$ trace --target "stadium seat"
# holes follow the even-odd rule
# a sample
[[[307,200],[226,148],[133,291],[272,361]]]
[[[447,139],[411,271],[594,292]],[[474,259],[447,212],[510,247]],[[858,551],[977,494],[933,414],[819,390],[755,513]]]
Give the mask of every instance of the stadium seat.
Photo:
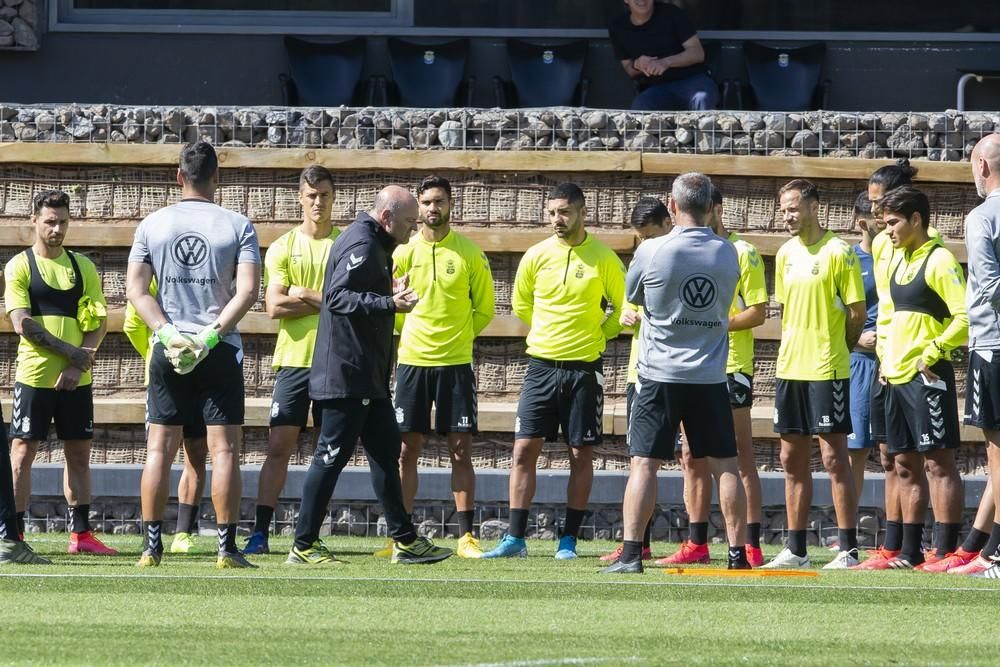
[[[826,45],[820,43],[794,48],[779,47],[775,48],[749,41],[744,43],[743,50],[752,100],[751,108],[770,111],[797,111],[826,108],[829,81],[821,79]]]
[[[506,108],[529,108],[559,106],[585,106],[589,80],[582,76],[588,47],[587,40],[580,40],[542,43],[515,39],[507,39],[507,50],[511,76],[509,82],[494,76],[497,105]]]
[[[379,79],[380,96],[382,105],[430,108],[455,107],[471,107],[474,79],[464,79],[468,47],[468,39],[448,40],[425,40],[388,38],[388,48],[392,80]]]
[[[278,75],[282,83],[283,100],[284,106],[329,106],[373,104],[375,91],[371,81],[362,82],[361,77],[365,56],[366,40],[362,37],[336,42],[311,41],[287,36],[284,41],[288,60],[289,74]]]

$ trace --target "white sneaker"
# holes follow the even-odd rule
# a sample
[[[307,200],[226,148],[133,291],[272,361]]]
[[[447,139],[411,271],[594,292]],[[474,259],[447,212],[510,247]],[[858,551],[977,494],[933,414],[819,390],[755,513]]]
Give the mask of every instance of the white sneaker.
[[[772,561],[760,567],[763,569],[796,569],[811,567],[811,562],[808,556],[798,556],[794,554],[786,547]]]
[[[848,569],[860,563],[859,559],[850,551],[839,551],[832,561],[824,565],[822,569],[829,570],[837,570]]]

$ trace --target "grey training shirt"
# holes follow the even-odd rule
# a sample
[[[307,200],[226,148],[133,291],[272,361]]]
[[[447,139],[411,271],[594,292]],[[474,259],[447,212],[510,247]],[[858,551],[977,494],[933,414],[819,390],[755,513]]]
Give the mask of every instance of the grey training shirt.
[[[159,210],[146,217],[137,227],[128,262],[144,262],[152,265],[158,291],[157,298],[168,320],[184,333],[195,333],[214,322],[225,305],[235,297],[237,263],[260,263],[260,252],[256,232],[248,218],[212,203],[199,200],[185,200]],[[241,337],[235,328],[223,337],[222,341],[241,349]]]
[[[739,277],[738,255],[734,246],[707,227],[675,227],[668,235],[644,241],[637,248],[626,278],[626,297],[629,302],[643,308],[643,321],[640,330],[638,369],[640,377],[659,382],[697,384],[725,383],[728,352],[728,320]]]

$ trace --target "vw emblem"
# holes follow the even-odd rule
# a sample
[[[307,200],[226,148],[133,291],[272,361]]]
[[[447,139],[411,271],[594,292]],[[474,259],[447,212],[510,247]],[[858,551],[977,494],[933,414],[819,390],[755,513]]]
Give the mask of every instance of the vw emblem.
[[[714,280],[706,274],[695,274],[686,279],[681,288],[681,299],[691,309],[701,311],[708,309],[715,304],[717,295],[717,288]]]
[[[186,269],[197,269],[206,263],[209,255],[209,245],[206,237],[196,232],[188,232],[175,239],[171,251],[174,261],[180,266]]]

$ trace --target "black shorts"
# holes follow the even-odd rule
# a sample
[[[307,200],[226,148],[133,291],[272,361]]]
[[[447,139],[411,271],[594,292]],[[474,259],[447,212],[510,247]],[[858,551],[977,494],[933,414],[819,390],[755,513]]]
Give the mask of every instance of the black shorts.
[[[636,395],[628,431],[629,455],[647,458],[673,459],[678,442],[677,436],[682,423],[687,443],[693,458],[729,458],[737,455],[734,427],[727,383],[706,384],[662,383],[641,378],[636,384]]]
[[[808,435],[833,433],[848,435],[853,432],[850,415],[849,379],[817,381],[805,381],[776,379],[774,431],[780,434],[795,434]]]
[[[749,408],[753,406],[753,377],[744,373],[737,372],[727,374],[727,386],[729,398],[729,404],[732,409]]]
[[[432,404],[436,410],[433,430],[439,434],[456,433],[478,433],[476,384],[472,364],[467,364],[433,367],[422,367],[400,364],[396,368],[396,380],[394,402],[396,422],[401,432],[429,434],[432,430],[431,419]]]
[[[602,439],[603,405],[603,364],[600,358],[592,362],[574,361],[554,361],[530,358],[518,404],[515,425],[515,438],[544,438],[550,441],[557,440],[560,427],[569,446],[586,446],[599,444]]]
[[[941,378],[943,386],[935,386],[928,384],[920,373],[907,384],[889,385],[886,401],[887,442],[889,453],[925,452],[959,447],[960,441],[956,387],[953,367],[949,361],[940,361],[932,366],[931,370]]]
[[[991,358],[988,362],[981,352],[969,351],[969,365],[967,377],[964,424],[988,430],[1000,430],[1000,351],[989,351]]]
[[[219,343],[193,371],[185,375],[177,374],[165,356],[162,345],[156,342],[151,353],[147,399],[147,413],[149,423],[154,424],[179,426],[193,422],[201,414],[206,425],[243,425],[245,410],[242,364],[243,352],[234,346],[226,343]]]
[[[321,412],[315,402],[311,401],[309,394],[309,382],[310,368],[280,367],[276,373],[270,410],[269,426],[297,426],[304,429],[307,425],[311,406],[314,426],[318,427],[321,422]]]
[[[74,391],[60,391],[50,388],[36,388],[16,382],[13,389],[13,409],[10,432],[10,438],[44,441],[48,439],[50,425],[54,420],[57,437],[61,440],[87,440],[93,438],[93,408],[92,385],[78,386]]]
[[[879,375],[877,371],[875,378],[871,384],[870,397],[870,428],[871,434],[870,438],[873,443],[883,443],[887,442],[887,431],[885,407],[888,385],[882,384],[879,380]]]

